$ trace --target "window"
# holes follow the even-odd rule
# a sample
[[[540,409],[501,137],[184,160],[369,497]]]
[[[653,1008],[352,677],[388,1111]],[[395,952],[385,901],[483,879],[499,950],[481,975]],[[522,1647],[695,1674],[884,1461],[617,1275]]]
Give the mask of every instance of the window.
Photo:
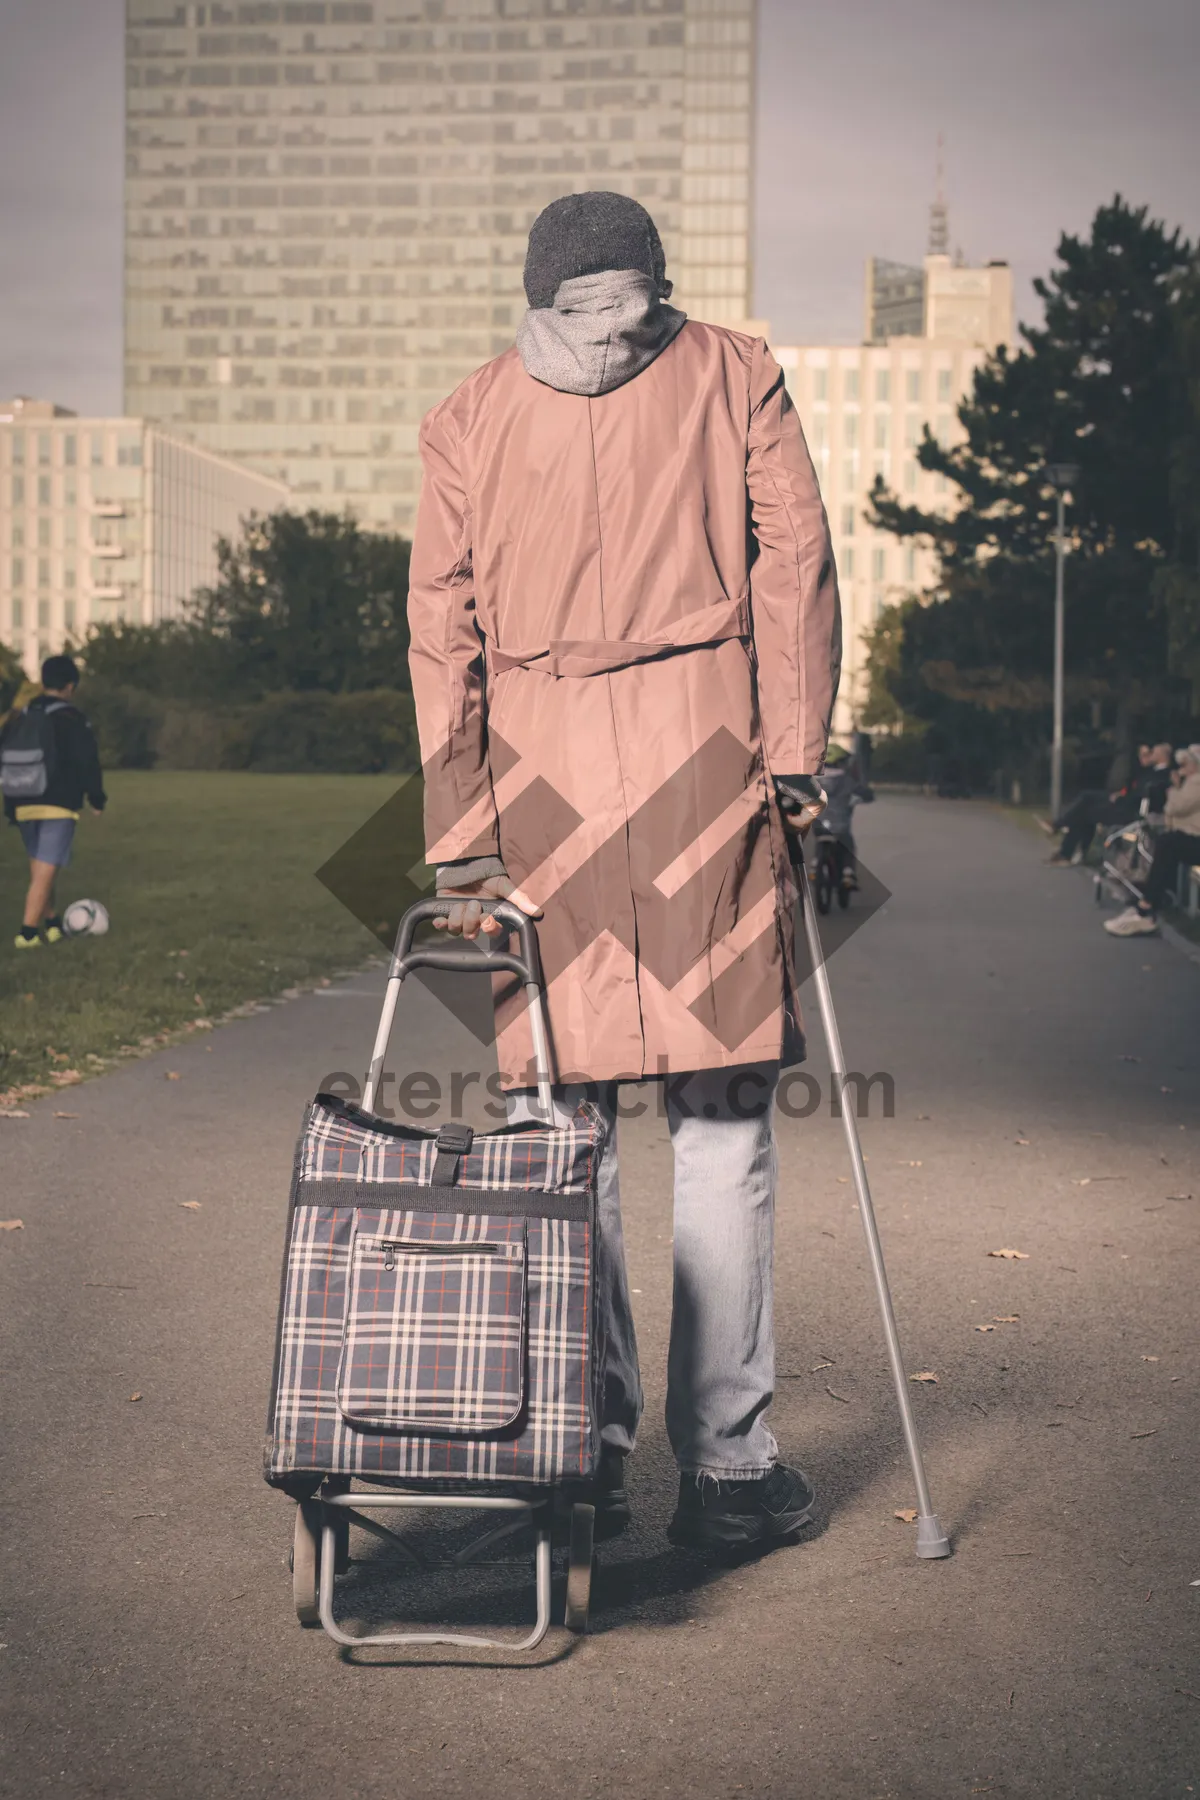
[[[91,462],[93,467],[101,467],[104,463],[104,442],[102,434],[96,433],[91,435]]]
[[[118,466],[140,466],[142,461],[142,448],[140,438],[135,441],[126,440],[118,443]]]
[[[40,432],[37,439],[38,461],[39,465],[49,466],[51,458],[51,447],[50,434],[46,432]]]
[[[948,369],[938,369],[937,374],[937,398],[939,402],[948,402],[952,396],[952,371]]]
[[[921,372],[917,370],[908,370],[906,374],[906,400],[910,403],[919,403],[921,398]]]
[[[858,487],[859,471],[858,457],[856,452],[851,452],[845,460],[843,468],[843,487],[852,490]]]
[[[65,600],[63,610],[63,617],[64,629],[68,632],[73,632],[76,618],[75,604],[73,600]]]
[[[911,412],[905,415],[905,443],[908,448],[915,448],[921,440],[921,426],[919,413]]]
[[[914,460],[910,459],[905,462],[904,473],[904,486],[905,492],[911,494],[917,492],[918,466]]]
[[[859,372],[856,368],[844,371],[843,397],[846,402],[858,402],[860,391]]]
[[[64,442],[64,462],[67,467],[74,467],[76,463],[76,453],[77,441],[74,433],[65,435]]]
[[[938,414],[936,433],[938,444],[944,448],[949,447],[951,440],[951,416],[947,414]]]
[[[24,585],[24,558],[15,556],[11,559],[11,585],[15,589]]]
[[[11,526],[11,543],[14,548],[22,547],[25,541],[23,521],[14,519]]]
[[[11,459],[14,466],[23,465],[25,460],[25,446],[24,431],[16,430],[11,435]]]
[[[818,368],[813,371],[813,389],[814,399],[818,401],[826,401],[828,397],[828,370],[824,368]]]
[[[881,547],[876,547],[872,554],[872,576],[874,581],[881,582],[886,578],[886,550]]]
[[[851,503],[846,503],[842,509],[842,520],[841,527],[843,535],[849,537],[854,535],[856,514],[855,506]]]
[[[14,597],[11,608],[12,626],[14,630],[23,629],[24,615],[23,603],[20,598]]]
[[[911,581],[916,579],[916,548],[910,545],[906,548],[904,556],[904,572],[906,580]]]
[[[38,518],[38,548],[49,548],[51,540],[51,521],[49,516],[43,515]]]
[[[878,369],[875,375],[875,399],[878,404],[888,404],[890,400],[890,371],[886,369]]]
[[[847,449],[855,449],[858,444],[858,429],[859,419],[857,414],[852,413],[845,416],[843,428],[844,432],[844,444]]]
[[[876,450],[885,451],[889,448],[890,430],[890,420],[888,415],[878,414],[875,419],[875,428],[874,437]]]
[[[47,506],[51,505],[51,478],[47,476],[38,476],[38,506]]]
[[[47,629],[50,624],[50,610],[49,603],[43,600],[38,602],[38,625],[40,629]]]
[[[25,496],[24,475],[14,473],[12,477],[12,501],[14,506],[23,504]]]
[[[50,585],[50,564],[48,558],[40,557],[38,561],[38,587],[45,587]]]
[[[848,580],[854,577],[854,546],[845,546],[842,552],[841,568],[844,578]]]

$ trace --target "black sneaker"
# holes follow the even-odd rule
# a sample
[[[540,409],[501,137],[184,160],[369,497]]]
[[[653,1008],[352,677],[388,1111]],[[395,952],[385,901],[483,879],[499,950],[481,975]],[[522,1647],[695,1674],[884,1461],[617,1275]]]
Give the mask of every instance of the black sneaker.
[[[721,1480],[681,1473],[677,1509],[666,1531],[672,1544],[689,1547],[739,1550],[786,1538],[811,1520],[816,1491],[803,1473],[778,1463],[767,1475],[755,1479]]]

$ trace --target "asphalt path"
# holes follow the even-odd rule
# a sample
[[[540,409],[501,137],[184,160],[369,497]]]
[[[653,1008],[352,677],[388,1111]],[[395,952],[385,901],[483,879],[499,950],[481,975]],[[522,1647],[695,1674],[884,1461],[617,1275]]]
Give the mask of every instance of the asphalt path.
[[[938,1509],[956,1548],[943,1564],[914,1558],[915,1528],[893,1516],[913,1503],[839,1127],[825,1099],[809,1119],[782,1118],[777,1273],[779,1380],[772,1418],[785,1453],[816,1479],[820,1518],[800,1544],[735,1570],[672,1552],[663,1538],[675,1486],[662,1420],[670,1255],[669,1142],[655,1105],[621,1128],[628,1250],[649,1404],[630,1480],[637,1528],[603,1552],[589,1637],[556,1631],[516,1666],[471,1653],[342,1652],[293,1619],[286,1563],[292,1506],[259,1476],[289,1165],[302,1104],[326,1074],[362,1068],[378,1005],[378,970],[256,1014],[0,1120],[1,1215],[24,1225],[0,1234],[3,1448],[0,1794],[167,1800],[281,1794],[288,1800],[690,1796],[929,1800],[977,1794],[1154,1800],[1200,1792],[1200,1707],[1196,1284],[1200,1233],[1199,968],[1163,940],[1111,941],[1100,929],[1086,873],[1045,868],[1042,845],[986,806],[887,797],[858,816],[863,853],[893,895],[830,965],[850,1065],[894,1078],[894,1116],[884,1117],[879,1083],[862,1127],[909,1371],[938,1377],[911,1385]],[[481,1066],[476,1043],[431,994],[406,994],[396,1064],[442,1073]],[[431,1584],[409,1585],[363,1542],[339,1603],[350,1622],[435,1616]],[[511,1623],[529,1599],[519,1558],[447,1583],[447,1617]],[[827,1080],[812,1001],[813,1076]]]

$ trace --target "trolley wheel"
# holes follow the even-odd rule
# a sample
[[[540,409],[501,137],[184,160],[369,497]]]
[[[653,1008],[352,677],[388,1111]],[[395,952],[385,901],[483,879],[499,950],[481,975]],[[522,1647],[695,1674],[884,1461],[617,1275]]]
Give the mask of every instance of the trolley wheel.
[[[594,1556],[594,1531],[595,1507],[589,1504],[575,1504],[571,1512],[570,1556],[567,1581],[564,1623],[567,1629],[581,1634],[587,1631]]]
[[[319,1570],[323,1507],[318,1499],[304,1499],[297,1504],[291,1561],[293,1600],[298,1620],[303,1627],[319,1626]]]
[[[840,909],[845,910],[849,908],[850,903],[853,890],[843,882],[839,884],[837,891],[838,904]]]
[[[829,914],[835,882],[835,877],[831,857],[823,850],[818,856],[815,871],[815,895],[818,912],[822,915]]]

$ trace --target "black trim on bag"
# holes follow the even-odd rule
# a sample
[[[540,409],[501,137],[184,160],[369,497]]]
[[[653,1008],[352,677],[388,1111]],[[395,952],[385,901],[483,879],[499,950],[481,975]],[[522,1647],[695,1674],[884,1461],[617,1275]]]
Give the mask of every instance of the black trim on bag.
[[[294,1205],[370,1209],[414,1210],[441,1215],[461,1214],[479,1216],[548,1218],[587,1223],[593,1221],[594,1203],[590,1192],[564,1194],[524,1188],[497,1189],[436,1186],[429,1184],[386,1182],[364,1183],[333,1179],[309,1179],[296,1182]]]

